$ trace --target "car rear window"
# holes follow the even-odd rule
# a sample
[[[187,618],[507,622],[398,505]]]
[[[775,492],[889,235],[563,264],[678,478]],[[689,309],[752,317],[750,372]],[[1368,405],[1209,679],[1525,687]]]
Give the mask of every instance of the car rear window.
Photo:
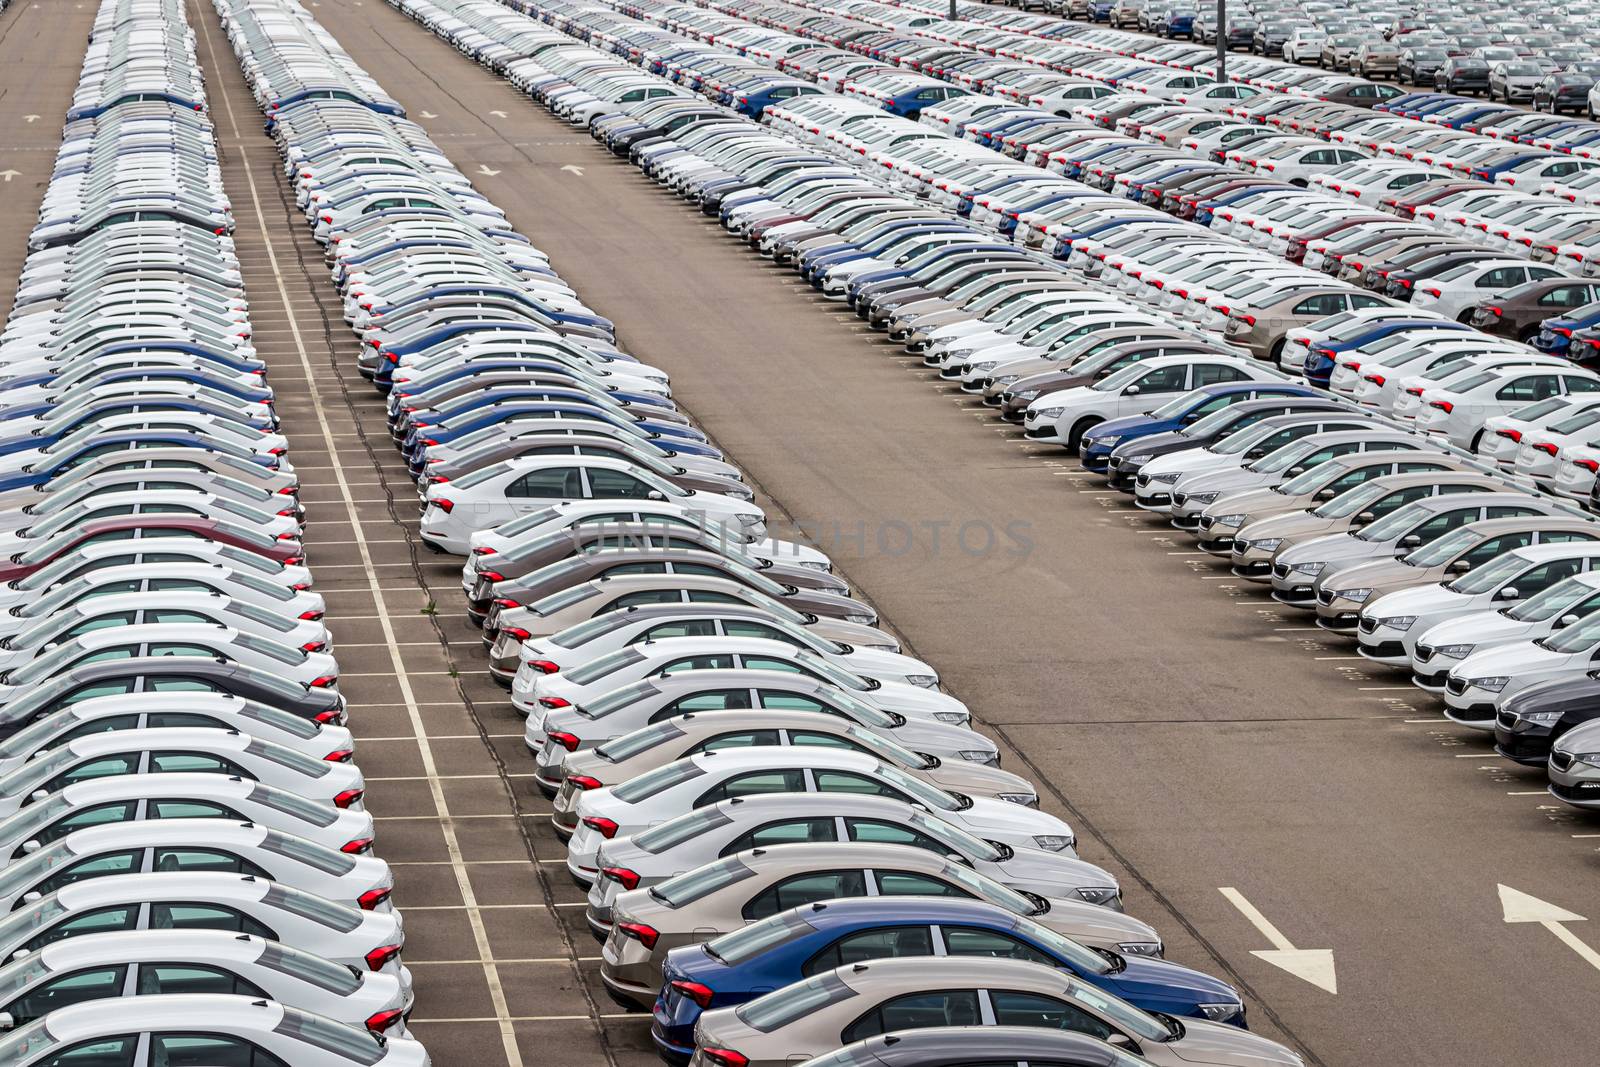
[[[667,764],[638,776],[614,788],[612,795],[630,804],[651,798],[668,789],[706,773],[695,761],[686,759]]]
[[[695,869],[667,880],[648,890],[651,897],[664,904],[675,909],[694,902],[737,882],[752,877],[754,872],[734,856]]]
[[[708,953],[725,964],[733,965],[742,963],[771,949],[815,931],[815,927],[807,921],[799,911],[787,911],[738,929],[706,943],[705,948]]]
[[[745,1024],[761,1032],[770,1032],[795,1021],[808,1014],[838,1003],[856,995],[845,983],[833,974],[828,973],[789,986],[761,997],[735,1009],[736,1016]]]
[[[707,807],[678,817],[652,827],[633,836],[632,844],[653,855],[667,851],[686,841],[710,831],[730,824],[732,820],[716,807]]]

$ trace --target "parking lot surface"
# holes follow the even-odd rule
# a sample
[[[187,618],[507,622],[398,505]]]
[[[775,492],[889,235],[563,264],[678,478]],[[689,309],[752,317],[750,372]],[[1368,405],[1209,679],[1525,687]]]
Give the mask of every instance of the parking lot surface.
[[[1126,879],[1129,909],[1169,930],[1169,957],[1219,971],[1251,994],[1254,1025],[1329,1064],[1367,1063],[1374,1054],[1419,1062],[1552,1062],[1588,1011],[1591,968],[1539,929],[1504,923],[1498,883],[1583,911],[1573,875],[1596,861],[1582,821],[1552,807],[1534,773],[1509,769],[1482,744],[1412,703],[1411,689],[1288,616],[1066,466],[1041,465],[1015,432],[951,413],[972,403],[921,382],[923,372],[783,273],[758,267],[713,226],[384,4],[326,0],[312,10],[359,63],[376,73],[465,173],[556,261],[641,360],[672,369],[678,398],[904,634],[912,653],[946,665],[946,681],[1050,794],[1045,803],[1077,825],[1085,854]],[[1339,983],[1334,995],[1251,955],[1275,947],[1220,888],[1234,888],[1299,949],[1332,949]],[[1542,995],[1521,1008],[1539,1024],[1489,1032],[1462,1024],[1461,1004],[1511,999],[1536,984]],[[514,739],[503,739],[508,770],[529,767]],[[492,728],[496,705],[486,682],[478,712]],[[1156,551],[1128,552],[1129,541],[1155,542]],[[497,885],[512,871],[473,872]],[[1006,540],[1007,526],[1026,537],[1027,549]],[[463,655],[467,686],[480,659]]]

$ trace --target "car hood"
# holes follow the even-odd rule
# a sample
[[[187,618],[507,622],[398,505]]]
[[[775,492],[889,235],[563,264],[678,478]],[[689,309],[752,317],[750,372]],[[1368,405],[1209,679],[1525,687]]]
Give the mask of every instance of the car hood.
[[[1078,886],[1109,886],[1118,884],[1116,878],[1098,865],[1060,853],[1052,853],[1039,849],[1012,846],[1014,855],[998,863],[987,865],[987,873],[1003,884],[1049,897],[1072,899]]]
[[[1177,473],[1195,478],[1228,470],[1238,469],[1242,465],[1240,456],[1221,455],[1200,448],[1158,456],[1142,469],[1146,474]]]
[[[1282,550],[1276,558],[1276,562],[1288,564],[1319,562],[1329,565],[1347,561],[1359,561],[1375,556],[1392,557],[1392,548],[1388,544],[1364,541],[1348,533],[1341,532],[1319,536]]]
[[[1269,1064],[1285,1067],[1301,1067],[1303,1061],[1297,1054],[1271,1040],[1230,1025],[1185,1018],[1182,1022],[1186,1032],[1182,1038],[1165,1046],[1172,1055],[1188,1063],[1212,1065],[1216,1067],[1264,1067]]]
[[[1233,490],[1245,490],[1276,484],[1279,476],[1275,474],[1265,474],[1246,469],[1242,466],[1221,470],[1206,470],[1187,475],[1179,480],[1174,487],[1175,491],[1190,494],[1213,492],[1227,492]]]
[[[1368,611],[1372,614],[1382,616],[1414,615],[1418,616],[1468,607],[1473,599],[1467,595],[1453,592],[1437,584],[1428,586],[1401,590],[1384,597],[1382,601],[1382,612],[1376,611],[1377,603],[1369,604]]]
[[[1587,711],[1600,701],[1600,678],[1584,677],[1555,679],[1536,683],[1509,695],[1500,706],[1501,710],[1521,715],[1544,711]]]
[[[1548,632],[1549,622],[1518,622],[1508,617],[1500,610],[1486,610],[1441,622],[1421,635],[1421,640],[1434,648],[1457,644],[1497,644],[1509,641],[1522,641]]]
[[[1215,516],[1230,514],[1245,514],[1255,517],[1253,521],[1259,521],[1270,516],[1297,509],[1303,505],[1303,498],[1278,493],[1270,486],[1241,487],[1220,497],[1205,509],[1205,513]],[[1215,491],[1217,486],[1207,485],[1203,489],[1197,485],[1193,488],[1182,487],[1180,483],[1179,490],[1188,492]]]
[[[1572,662],[1573,654],[1553,652],[1528,641],[1517,641],[1469,655],[1457,665],[1453,672],[1462,677],[1471,678],[1519,674],[1526,672],[1558,668]]]
[[[1296,510],[1285,513],[1274,514],[1249,523],[1239,531],[1239,538],[1250,540],[1271,538],[1304,539],[1344,528],[1348,520],[1324,518],[1306,510]]]
[[[1398,558],[1384,558],[1355,564],[1324,572],[1316,587],[1337,590],[1371,587],[1375,590],[1374,596],[1419,585],[1435,583],[1445,576],[1443,567],[1416,567],[1405,564]]]
[[[1161,944],[1161,939],[1154,929],[1142,921],[1124,913],[1078,900],[1047,897],[1048,911],[1028,917],[1051,929],[1091,946],[1117,950],[1117,945],[1138,943]]]
[[[1136,1001],[1158,999],[1191,1000],[1195,1003],[1220,1003],[1238,999],[1238,992],[1221,980],[1191,968],[1165,960],[1129,956],[1125,958],[1125,970],[1104,977],[1099,984],[1127,999]]]

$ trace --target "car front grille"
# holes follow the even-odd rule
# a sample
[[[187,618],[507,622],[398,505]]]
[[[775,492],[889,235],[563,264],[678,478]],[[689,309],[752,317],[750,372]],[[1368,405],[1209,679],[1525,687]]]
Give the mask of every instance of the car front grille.
[[[1275,563],[1272,568],[1273,577],[1285,579],[1291,574],[1290,568],[1287,564],[1279,563]]]
[[[1467,680],[1457,676],[1452,676],[1447,679],[1446,684],[1446,691],[1453,695],[1459,695],[1465,692],[1467,688]]]
[[[1430,660],[1434,654],[1434,648],[1428,645],[1420,644],[1416,647],[1416,659],[1420,662],[1426,662]]]
[[[1376,618],[1366,617],[1364,616],[1359,619],[1358,626],[1361,632],[1370,634],[1376,631],[1378,625]]]
[[[1318,602],[1323,605],[1332,605],[1335,595],[1334,590],[1324,587],[1318,591],[1317,596]]]
[[[1552,751],[1549,758],[1549,764],[1551,768],[1563,772],[1569,770],[1574,761],[1573,756],[1569,753],[1561,751]]]
[[[1497,715],[1496,720],[1497,726],[1507,729],[1514,729],[1519,721],[1518,717],[1512,713],[1502,711]]]

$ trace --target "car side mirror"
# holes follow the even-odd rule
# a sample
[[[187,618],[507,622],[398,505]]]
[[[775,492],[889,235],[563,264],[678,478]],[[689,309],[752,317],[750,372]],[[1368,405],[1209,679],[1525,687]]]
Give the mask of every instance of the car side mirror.
[[[12,1014],[8,1012],[0,1012],[0,1031],[9,1031],[15,1027],[15,1020]]]
[[[662,492],[655,490],[651,490],[647,495],[647,499],[654,501],[661,502],[666,500],[666,496]]]
[[[1141,391],[1139,385],[1131,385],[1125,389],[1123,395],[1126,396],[1131,396],[1138,395]]]
[[[1421,545],[1422,541],[1420,536],[1416,534],[1409,534],[1399,540],[1398,546],[1403,549],[1409,549],[1417,547]]]
[[[1107,1044],[1134,1054],[1139,1054],[1141,1050],[1138,1044],[1130,1036],[1120,1033],[1112,1033],[1104,1039]]]
[[[1520,596],[1519,590],[1513,586],[1508,586],[1503,588],[1496,594],[1496,598],[1502,600],[1517,600]]]
[[[1320,501],[1325,501],[1334,498],[1337,494],[1333,488],[1329,487],[1325,487],[1315,493],[1313,499]]]
[[[1449,564],[1447,570],[1452,573],[1460,574],[1468,572],[1472,569],[1472,565],[1470,561],[1465,559],[1458,559]]]
[[[32,903],[36,902],[42,898],[43,894],[36,890],[24,894],[22,899],[24,903]]]
[[[29,839],[22,844],[22,850],[30,854],[38,851],[42,846],[41,842],[36,839]]]
[[[1554,625],[1555,630],[1570,626],[1579,621],[1580,616],[1576,614],[1567,614],[1559,618]]]
[[[1355,525],[1364,525],[1373,522],[1377,517],[1375,513],[1371,511],[1363,511],[1355,516],[1354,521]]]
[[[48,799],[50,793],[46,790],[41,788],[33,791],[30,795],[30,800],[37,801]]]

